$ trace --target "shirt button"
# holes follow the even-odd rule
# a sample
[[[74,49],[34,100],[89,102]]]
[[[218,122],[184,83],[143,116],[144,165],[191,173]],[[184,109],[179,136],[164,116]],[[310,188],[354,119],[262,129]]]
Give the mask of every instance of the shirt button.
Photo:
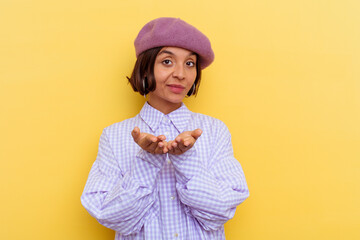
[[[175,199],[175,196],[171,196],[170,199],[173,200]]]
[[[170,133],[169,132],[165,132],[165,136],[169,136]]]
[[[178,237],[178,233],[175,233],[174,236],[177,237]]]
[[[171,164],[171,161],[169,160],[166,161],[168,162],[166,163]]]

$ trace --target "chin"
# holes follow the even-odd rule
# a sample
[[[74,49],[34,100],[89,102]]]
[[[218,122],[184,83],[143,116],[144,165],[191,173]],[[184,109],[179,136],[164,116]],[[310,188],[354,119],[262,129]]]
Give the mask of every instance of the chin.
[[[182,103],[182,102],[185,97],[186,96],[177,96],[179,97],[175,97],[168,99],[168,101],[174,104]]]
[[[182,103],[183,99],[178,100],[168,101],[174,104],[177,104]]]

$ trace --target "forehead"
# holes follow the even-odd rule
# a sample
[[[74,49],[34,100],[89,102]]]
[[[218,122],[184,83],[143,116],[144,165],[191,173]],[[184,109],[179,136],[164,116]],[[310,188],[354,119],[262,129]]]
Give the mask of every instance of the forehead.
[[[195,52],[183,48],[175,47],[164,47],[159,51],[158,56],[161,55],[165,54],[172,55],[180,57],[184,57],[195,56],[196,58],[196,53],[193,53]]]

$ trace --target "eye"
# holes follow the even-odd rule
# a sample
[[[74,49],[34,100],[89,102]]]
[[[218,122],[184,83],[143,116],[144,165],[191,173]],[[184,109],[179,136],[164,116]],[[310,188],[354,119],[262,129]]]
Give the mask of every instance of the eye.
[[[169,65],[173,62],[171,60],[167,59],[163,60],[162,63],[166,65]]]
[[[186,65],[191,67],[195,66],[195,63],[193,61],[189,61],[185,63],[187,64]]]

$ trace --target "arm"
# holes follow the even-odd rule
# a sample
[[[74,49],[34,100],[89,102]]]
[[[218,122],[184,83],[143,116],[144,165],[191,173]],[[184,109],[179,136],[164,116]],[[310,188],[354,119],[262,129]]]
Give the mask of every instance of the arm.
[[[109,143],[105,128],[100,138],[98,154],[90,172],[84,191],[81,197],[81,201],[83,205],[91,215],[97,219],[101,224],[107,227],[126,235],[132,234],[140,231],[144,223],[156,213],[157,209],[156,203],[157,193],[155,179],[160,169],[164,155],[159,155],[151,154],[141,148],[133,161],[134,165],[129,172],[122,173]]]
[[[230,134],[226,126],[222,124],[215,139],[215,149],[210,159],[201,159],[197,153],[197,145],[195,145],[180,155],[170,154],[170,158],[172,161],[176,171],[177,187],[178,194],[181,202],[187,206],[187,213],[195,217],[204,230],[216,230],[222,227],[224,223],[233,217],[237,206],[241,203],[249,196],[249,192],[243,171],[239,162],[234,158]],[[211,163],[205,165],[205,161]]]

